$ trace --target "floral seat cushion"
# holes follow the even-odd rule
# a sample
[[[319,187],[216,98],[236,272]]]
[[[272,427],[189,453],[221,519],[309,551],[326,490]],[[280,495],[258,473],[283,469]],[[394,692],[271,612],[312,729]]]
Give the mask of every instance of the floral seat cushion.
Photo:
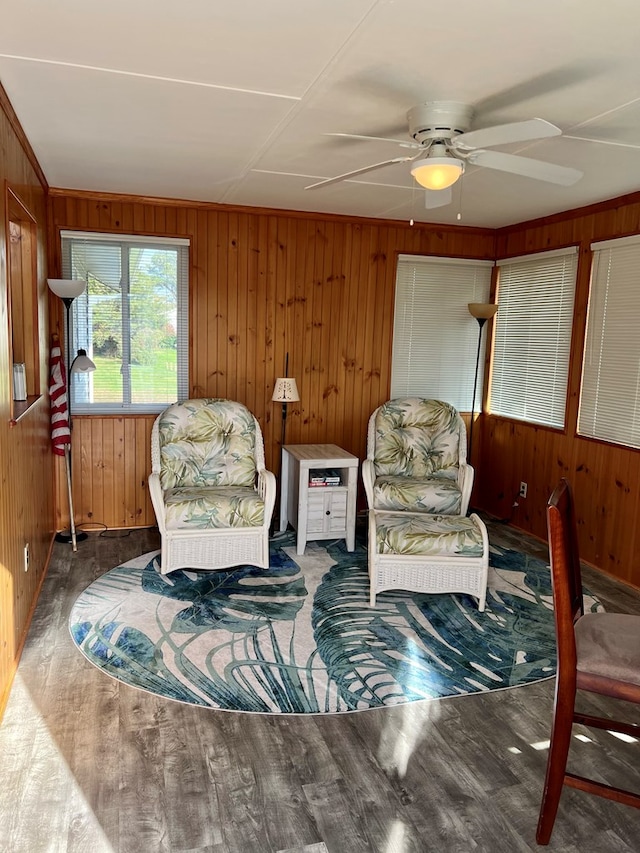
[[[374,484],[374,507],[377,510],[420,512],[435,514],[446,514],[455,515],[460,513],[462,494],[456,480],[441,476],[417,479],[399,475],[378,476]]]
[[[437,474],[453,479],[457,479],[460,456],[461,423],[458,411],[447,402],[417,398],[405,398],[386,402],[378,409],[375,422],[375,465],[376,475],[395,475],[421,479]]]
[[[375,513],[377,553],[414,555],[483,557],[483,539],[481,530],[470,517],[442,515]]]
[[[230,400],[202,398],[171,406],[164,412],[159,423],[160,463],[160,480],[163,490],[186,487],[241,486],[253,486],[256,478],[255,450],[256,442],[255,418],[244,405]]]
[[[221,487],[185,487],[169,489],[164,494],[166,510],[166,529],[192,529],[254,527],[263,525],[264,513],[264,503],[253,487],[229,486]]]
[[[463,425],[457,410],[448,403],[437,400],[410,397],[389,401],[381,406],[375,415],[375,440],[374,463],[375,476],[373,507],[377,510],[402,511],[455,515],[461,512],[462,495],[458,480],[461,450],[464,454]]]

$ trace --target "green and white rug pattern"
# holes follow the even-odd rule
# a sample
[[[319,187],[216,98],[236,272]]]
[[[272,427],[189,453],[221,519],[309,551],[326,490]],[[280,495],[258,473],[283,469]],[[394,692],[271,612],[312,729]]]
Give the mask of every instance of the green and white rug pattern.
[[[158,572],[159,552],[146,554],[105,573],[81,594],[70,613],[70,632],[79,649],[97,667],[123,682],[173,700],[218,709],[263,713],[338,713],[513,687],[555,675],[555,641],[549,566],[515,550],[491,549],[486,612],[478,613],[476,599],[463,594],[414,594],[397,591],[379,594],[375,608],[369,608],[366,546],[360,541],[354,554],[347,552],[344,541],[308,544],[304,556],[296,556],[294,538],[290,532],[272,538],[270,570],[247,566],[216,572],[178,570],[165,577]],[[598,610],[599,604],[588,596],[584,606]]]

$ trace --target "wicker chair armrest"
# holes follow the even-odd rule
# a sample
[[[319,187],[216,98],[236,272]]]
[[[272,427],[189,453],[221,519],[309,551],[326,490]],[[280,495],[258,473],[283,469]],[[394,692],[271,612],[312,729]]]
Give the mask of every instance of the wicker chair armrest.
[[[367,458],[362,463],[361,470],[362,478],[364,485],[368,506],[371,511],[374,507],[374,495],[375,469],[373,459]]]
[[[461,502],[460,515],[465,516],[467,515],[474,479],[474,468],[466,462],[459,465],[458,478],[458,482],[461,492]]]
[[[276,494],[276,479],[273,473],[263,468],[258,471],[258,476],[257,489],[260,496],[263,499],[265,507],[264,512],[264,524],[269,527],[274,510]]]
[[[158,473],[152,472],[148,478],[148,484],[151,498],[160,532],[164,534],[165,528],[165,512],[163,492],[160,482],[160,478]]]

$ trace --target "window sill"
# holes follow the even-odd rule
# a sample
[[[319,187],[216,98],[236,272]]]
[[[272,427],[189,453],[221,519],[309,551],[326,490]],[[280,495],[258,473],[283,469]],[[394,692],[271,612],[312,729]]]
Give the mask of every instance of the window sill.
[[[9,423],[11,427],[16,425],[29,411],[33,409],[36,404],[42,397],[42,395],[32,395],[23,401],[12,401],[12,416]]]

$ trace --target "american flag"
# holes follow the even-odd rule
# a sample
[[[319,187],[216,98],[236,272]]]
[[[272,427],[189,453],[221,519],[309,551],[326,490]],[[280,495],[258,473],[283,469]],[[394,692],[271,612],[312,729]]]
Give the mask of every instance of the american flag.
[[[62,358],[59,336],[55,333],[52,337],[52,344],[50,364],[50,379],[49,390],[51,410],[51,433],[53,453],[63,456],[65,452],[65,448],[70,445],[71,441],[68,412],[66,376],[65,367]]]

